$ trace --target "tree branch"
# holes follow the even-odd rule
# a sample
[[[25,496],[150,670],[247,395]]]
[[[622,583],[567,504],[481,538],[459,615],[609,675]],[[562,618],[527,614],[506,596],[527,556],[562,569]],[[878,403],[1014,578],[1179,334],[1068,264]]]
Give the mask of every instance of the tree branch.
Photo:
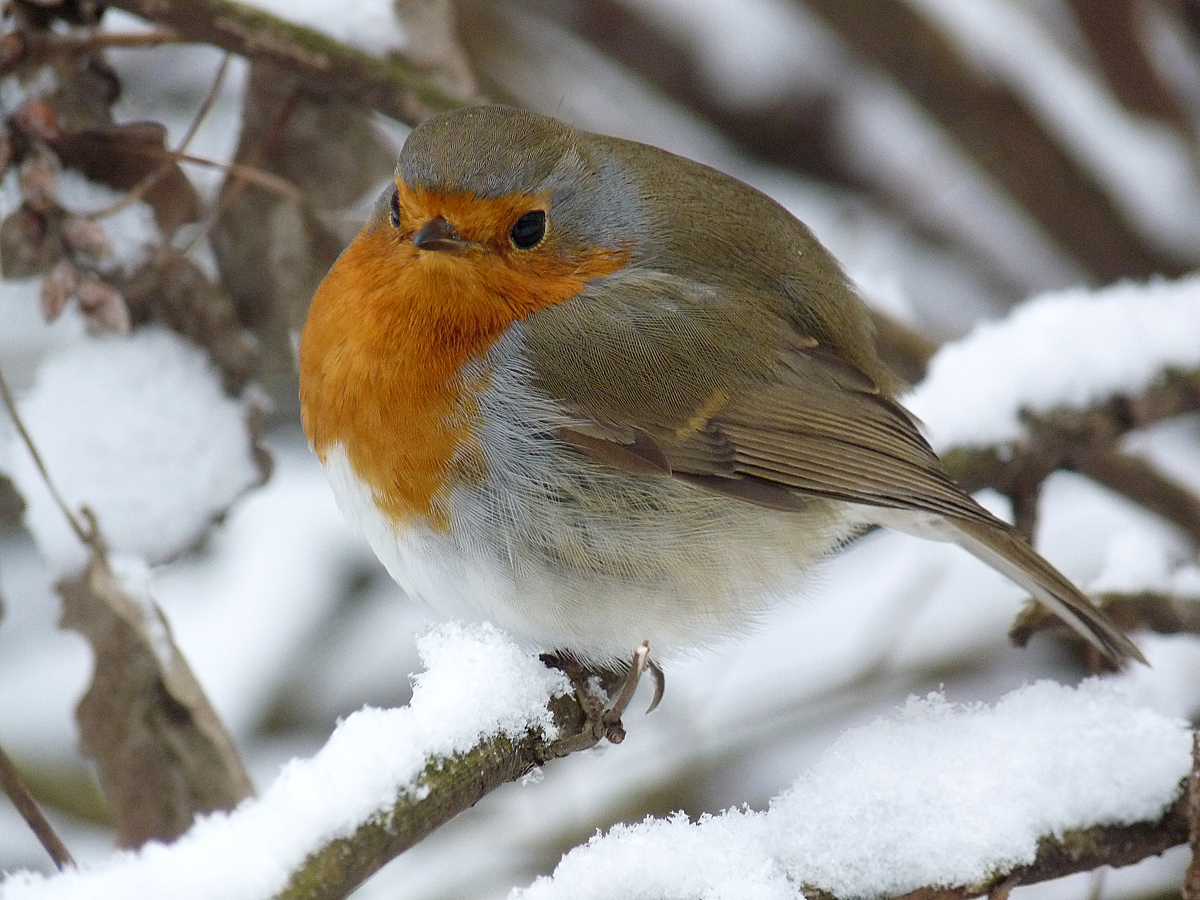
[[[26,785],[16,766],[6,752],[0,746],[0,784],[12,803],[48,854],[59,870],[74,864],[74,859],[47,819]]]
[[[285,21],[263,11],[229,0],[117,0],[109,4],[177,32],[182,40],[207,43],[252,59],[271,60],[300,74],[307,92],[353,101],[410,124],[436,113],[476,102],[477,98],[453,94],[439,85],[434,77],[398,58],[380,59],[311,29]]]
[[[1039,840],[1037,853],[1033,862],[996,874],[987,881],[955,887],[924,887],[899,896],[893,900],[967,900],[996,892],[1002,895],[1016,885],[1033,884],[1095,869],[1105,865],[1119,867],[1135,863],[1188,841],[1188,792],[1186,785],[1179,798],[1156,822],[1141,822],[1125,825],[1111,825],[1068,831],[1060,837],[1044,836]],[[805,885],[803,891],[808,900],[838,900],[831,892]]]
[[[1069,5],[1095,56],[1096,61],[1110,89],[1125,107],[1134,113],[1159,119],[1176,128],[1181,135],[1192,136],[1192,130],[1186,113],[1163,83],[1146,51],[1145,35],[1141,20],[1145,5],[1139,0],[1109,0],[1103,3],[1096,3],[1085,0],[1068,0]]]
[[[560,736],[550,742],[539,729],[517,736],[493,735],[462,755],[430,761],[418,783],[427,790],[419,800],[409,793],[399,796],[389,813],[360,823],[349,837],[335,839],[310,855],[295,873],[277,900],[340,900],[381,867],[500,786],[519,779],[546,762],[597,744],[597,738],[577,698],[571,694],[553,699],[548,703]]]
[[[1025,496],[1031,484],[1036,487],[1048,474],[1061,468],[1086,474],[1173,522],[1200,544],[1200,502],[1192,493],[1161,476],[1149,463],[1119,453],[1114,449],[1122,435],[1177,415],[1200,410],[1200,371],[1185,372],[1169,371],[1137,397],[1115,396],[1105,403],[1086,410],[1061,409],[1041,416],[1027,416],[1027,438],[1020,444],[979,448],[954,448],[941,455],[948,471],[969,493],[989,486],[1011,496]]]
[[[1114,201],[1048,132],[1017,95],[1005,85],[980,74],[954,42],[903,0],[798,0],[825,19],[862,58],[880,67],[900,84],[948,130],[972,158],[1039,221],[1060,244],[1102,282],[1135,275],[1181,273],[1184,267],[1147,243],[1124,218]]]
[[[1169,479],[1144,459],[1113,451],[1078,459],[1076,468],[1079,472],[1164,518],[1187,533],[1195,545],[1200,546],[1200,497]]]

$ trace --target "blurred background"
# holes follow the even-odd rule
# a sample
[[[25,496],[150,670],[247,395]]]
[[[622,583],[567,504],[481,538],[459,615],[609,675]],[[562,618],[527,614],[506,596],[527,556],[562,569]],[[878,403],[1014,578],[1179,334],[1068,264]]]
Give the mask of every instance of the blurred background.
[[[808,224],[841,261],[880,317],[884,354],[915,383],[931,350],[1042,291],[1186,274],[1200,263],[1200,4],[1186,0],[410,0],[348,3],[336,16],[317,2],[260,5],[379,55],[395,54],[444,100],[414,99],[404,122],[321,91],[302,71],[213,48],[199,24],[144,21],[115,5],[34,0],[6,5],[0,96],[7,130],[0,200],[0,367],[20,399],[36,395],[43,365],[98,332],[166,326],[204,349],[226,396],[241,403],[264,481],[212,516],[219,522],[151,561],[147,585],[260,789],[289,757],[312,755],[341,717],[365,704],[404,704],[427,612],[404,596],[344,524],[298,426],[293,341],[314,288],[386,183],[409,124],[441,105],[481,98],[530,107],[595,130],[653,143],[713,165],[766,191]],[[952,700],[989,700],[1038,677],[1074,681],[1088,674],[1085,656],[1045,634],[1016,650],[1004,638],[1022,592],[956,549],[876,532],[856,541],[748,635],[686,658],[666,660],[667,698],[653,716],[627,715],[628,741],[552,763],[541,777],[499,791],[382,871],[356,897],[495,898],[551,869],[565,850],[612,824],[681,809],[692,815],[743,804],[762,809],[842,730],[887,712],[911,694],[942,690]],[[84,859],[112,852],[111,821],[91,763],[80,751],[74,708],[89,681],[93,655],[81,634],[58,628],[57,570],[23,524],[21,491],[0,477],[0,737],[73,852]],[[1055,472],[1041,490],[1038,548],[1085,588],[1103,584],[1118,559],[1139,559],[1149,591],[1170,584],[1196,599],[1194,535],[1078,474]],[[1154,668],[1119,675],[1150,704],[1191,719],[1200,707],[1200,641],[1186,633],[1143,638]],[[1123,445],[1194,496],[1200,489],[1200,420],[1191,413],[1133,432]],[[1025,895],[1143,897],[1177,895],[1185,859],[1178,851],[1127,870],[1017,890]],[[0,803],[0,870],[50,865],[18,816]],[[0,471],[25,451],[0,416]],[[131,192],[142,218],[97,214]],[[95,197],[69,180],[73,171],[102,186]],[[985,490],[980,499],[1007,515],[1007,498]],[[138,472],[111,471],[117,488]],[[124,126],[158,122],[153,135]]]

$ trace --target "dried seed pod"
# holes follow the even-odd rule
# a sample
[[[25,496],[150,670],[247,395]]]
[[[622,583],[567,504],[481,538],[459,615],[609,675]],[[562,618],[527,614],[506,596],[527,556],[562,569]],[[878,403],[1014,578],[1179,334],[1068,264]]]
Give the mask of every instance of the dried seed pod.
[[[39,145],[25,160],[20,167],[19,182],[21,192],[26,204],[37,213],[46,214],[55,210],[58,206],[56,191],[57,174],[60,167],[57,158],[49,149]]]
[[[123,294],[115,288],[94,277],[88,277],[80,284],[77,294],[80,307],[85,316],[89,329],[95,333],[113,332],[118,333],[128,333],[131,327],[130,313]]]
[[[46,322],[52,322],[60,315],[72,296],[76,294],[80,284],[79,272],[70,261],[63,259],[56,263],[43,277],[40,290],[41,311]]]
[[[13,114],[11,120],[13,126],[38,141],[56,142],[60,136],[56,110],[48,101],[40,99],[31,99],[22,104]]]
[[[63,225],[62,236],[65,243],[70,250],[97,260],[105,259],[112,254],[112,245],[106,232],[98,222],[84,217],[69,216]]]

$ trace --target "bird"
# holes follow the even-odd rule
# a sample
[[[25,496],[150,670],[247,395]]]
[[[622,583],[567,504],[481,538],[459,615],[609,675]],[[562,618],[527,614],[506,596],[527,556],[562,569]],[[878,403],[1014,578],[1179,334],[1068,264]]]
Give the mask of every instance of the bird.
[[[877,356],[868,308],[841,267],[804,224],[768,196],[729,175],[654,146],[588,132],[534,111],[477,105],[440,114],[413,127],[366,224],[333,265],[314,295],[299,343],[301,421],[342,511],[401,587],[447,616],[492,622],[525,644],[595,666],[614,666],[644,643],[667,655],[748,630],[776,602],[795,593],[816,564],[853,536],[877,525],[959,545],[1033,595],[1114,664],[1143,657],[1134,643],[1018,533],[958,487],[897,397],[903,386]]]

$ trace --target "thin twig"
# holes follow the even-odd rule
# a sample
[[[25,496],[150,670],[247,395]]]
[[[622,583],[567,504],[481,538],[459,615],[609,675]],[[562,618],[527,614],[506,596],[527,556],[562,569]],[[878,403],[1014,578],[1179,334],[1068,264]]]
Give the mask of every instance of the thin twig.
[[[177,162],[183,162],[222,170],[241,179],[294,200],[303,200],[303,194],[293,185],[284,179],[250,165],[235,162],[223,163],[203,157],[160,148],[142,147],[130,147],[127,152]]]
[[[54,830],[25,784],[23,779],[8,754],[0,746],[0,784],[15,808],[28,825],[59,870],[75,864],[72,855]]]
[[[241,194],[248,183],[256,181],[245,173],[262,171],[257,168],[266,155],[281,137],[300,94],[299,87],[294,87],[285,97],[259,144],[247,158],[247,164],[230,163],[228,170],[235,178],[226,190],[222,191],[214,208],[202,226],[197,231],[183,252],[186,256],[205,238],[220,219]],[[301,194],[296,199],[303,199]]]
[[[223,84],[233,55],[227,51],[223,56],[209,90],[176,150],[179,154],[185,152],[212,108]]]
[[[1010,495],[1021,492],[1029,482],[1035,484],[1057,469],[1076,470],[1102,479],[1134,501],[1165,516],[1194,535],[1198,523],[1194,504],[1178,504],[1182,494],[1164,487],[1171,482],[1148,474],[1156,471],[1148,464],[1142,466],[1133,458],[1114,456],[1119,440],[1127,433],[1179,415],[1200,410],[1200,371],[1167,371],[1135,397],[1118,395],[1083,410],[1062,408],[1043,414],[1025,416],[1026,435],[1022,440],[1001,446],[953,448],[941,454],[948,471],[964,489],[972,492],[988,486]]]
[[[25,427],[6,379],[0,369],[0,396],[12,420],[28,450],[52,498],[66,518],[72,529],[83,544],[90,547],[94,546],[96,536],[94,531],[90,531],[82,525],[57,489],[31,436]]]
[[[305,195],[292,184],[286,180],[249,164],[235,162],[221,163],[201,157],[185,154],[170,153],[170,151],[156,151],[168,153],[176,160],[207,167],[220,169],[244,182],[256,185],[292,200],[305,201]],[[155,155],[155,151],[146,150],[147,155]]]
[[[170,172],[177,161],[173,159],[163,163],[127,192],[125,196],[109,206],[88,215],[90,219],[95,220],[108,216],[128,207],[142,199],[158,182]],[[224,81],[232,55],[226,51],[208,92],[187,130],[174,152],[178,154],[185,153],[192,140],[210,111]]]
[[[149,32],[126,32],[122,33],[94,32],[90,34],[67,33],[63,34],[51,34],[43,32],[27,32],[23,35],[27,40],[36,33],[39,46],[48,50],[87,50],[107,48],[151,48],[160,46],[187,43],[174,29],[157,29]]]

